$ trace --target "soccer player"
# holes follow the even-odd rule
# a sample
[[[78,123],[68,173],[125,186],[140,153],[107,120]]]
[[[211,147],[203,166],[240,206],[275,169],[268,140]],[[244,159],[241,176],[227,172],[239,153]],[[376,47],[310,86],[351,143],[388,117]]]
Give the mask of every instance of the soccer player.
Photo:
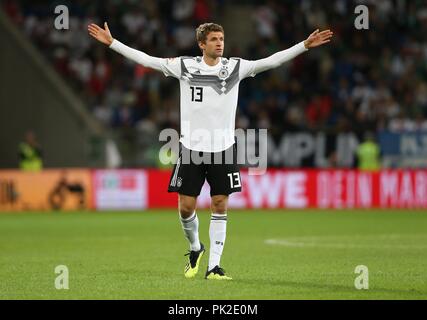
[[[144,66],[163,72],[165,76],[171,76],[180,80],[180,114],[181,128],[179,157],[172,173],[168,191],[178,193],[180,219],[184,233],[190,244],[189,260],[184,270],[185,278],[192,278],[197,274],[200,261],[205,251],[205,247],[199,240],[199,222],[196,212],[196,200],[206,179],[210,186],[212,212],[209,232],[210,240],[209,260],[205,278],[211,280],[231,280],[220,265],[220,261],[226,237],[227,213],[228,198],[231,193],[241,191],[240,173],[237,164],[234,134],[235,130],[235,119],[238,97],[238,89],[240,81],[248,77],[252,77],[261,72],[277,67],[310,49],[329,42],[333,34],[330,30],[320,31],[316,30],[305,40],[286,50],[281,51],[263,59],[251,61],[240,58],[223,58],[224,32],[222,26],[212,23],[201,24],[196,30],[196,39],[203,56],[195,57],[159,58],[131,48],[113,38],[106,22],[103,28],[91,23],[88,27],[88,31],[91,36],[120,54]]]

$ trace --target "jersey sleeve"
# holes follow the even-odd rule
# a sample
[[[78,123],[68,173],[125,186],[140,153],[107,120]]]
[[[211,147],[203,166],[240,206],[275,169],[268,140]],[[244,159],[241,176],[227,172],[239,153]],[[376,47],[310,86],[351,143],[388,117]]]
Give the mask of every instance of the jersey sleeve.
[[[180,56],[175,58],[171,58],[163,59],[162,66],[162,71],[166,77],[171,76],[180,79],[181,75],[181,60]]]
[[[247,60],[243,59],[240,59],[240,66],[239,77],[241,80],[246,78],[249,77],[254,77],[256,74],[255,69],[256,65],[256,61]]]
[[[125,45],[118,40],[114,39],[110,47],[113,50],[127,58],[133,61],[146,67],[151,68],[155,70],[161,71],[167,76],[173,76],[179,79],[181,75],[181,69],[180,58],[169,58],[169,59],[154,57],[147,54],[141,51],[136,50]]]
[[[241,59],[240,68],[240,73],[241,79],[248,77],[254,77],[255,75],[264,71],[278,67],[284,63],[309,50],[305,47],[304,42],[301,42],[288,49],[278,52],[266,58],[252,61]]]

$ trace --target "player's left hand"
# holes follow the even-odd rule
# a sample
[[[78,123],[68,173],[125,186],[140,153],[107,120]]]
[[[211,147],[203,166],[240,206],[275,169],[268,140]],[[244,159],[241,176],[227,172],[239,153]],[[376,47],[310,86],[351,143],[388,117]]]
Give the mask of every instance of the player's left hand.
[[[312,48],[317,47],[326,43],[330,42],[333,35],[333,32],[329,30],[330,29],[320,32],[320,30],[318,29],[312,33],[304,42],[305,47],[308,49]]]
[[[104,29],[93,23],[91,23],[88,27],[88,31],[91,36],[100,42],[105,44],[105,45],[109,46],[113,43],[113,38],[109,29],[107,22],[105,22],[104,25]]]

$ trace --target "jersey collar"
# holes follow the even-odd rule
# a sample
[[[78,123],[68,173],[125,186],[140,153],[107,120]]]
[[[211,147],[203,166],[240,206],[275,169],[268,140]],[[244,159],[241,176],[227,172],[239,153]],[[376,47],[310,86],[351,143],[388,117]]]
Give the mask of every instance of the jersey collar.
[[[216,69],[220,66],[222,65],[222,59],[223,59],[222,57],[220,58],[218,63],[217,64],[213,66],[206,64],[206,63],[203,56],[201,58],[202,65],[207,68],[210,69]]]

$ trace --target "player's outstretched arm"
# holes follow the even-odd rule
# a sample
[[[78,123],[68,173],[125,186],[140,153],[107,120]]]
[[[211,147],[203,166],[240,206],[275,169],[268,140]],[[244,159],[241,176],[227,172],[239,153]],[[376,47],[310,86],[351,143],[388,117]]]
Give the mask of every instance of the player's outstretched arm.
[[[290,48],[276,53],[264,59],[256,60],[254,65],[253,74],[256,74],[270,69],[275,68],[292,59],[304,52],[312,48],[314,48],[330,42],[333,35],[333,31],[327,30],[319,32],[319,28],[311,34],[306,40],[299,43]]]
[[[164,59],[154,57],[150,56],[143,52],[131,48],[125,45],[119,41],[113,38],[106,22],[104,24],[104,29],[93,23],[88,26],[88,31],[91,36],[95,39],[104,44],[108,46],[113,50],[121,54],[127,58],[147,67],[160,71],[162,71],[162,64]]]

